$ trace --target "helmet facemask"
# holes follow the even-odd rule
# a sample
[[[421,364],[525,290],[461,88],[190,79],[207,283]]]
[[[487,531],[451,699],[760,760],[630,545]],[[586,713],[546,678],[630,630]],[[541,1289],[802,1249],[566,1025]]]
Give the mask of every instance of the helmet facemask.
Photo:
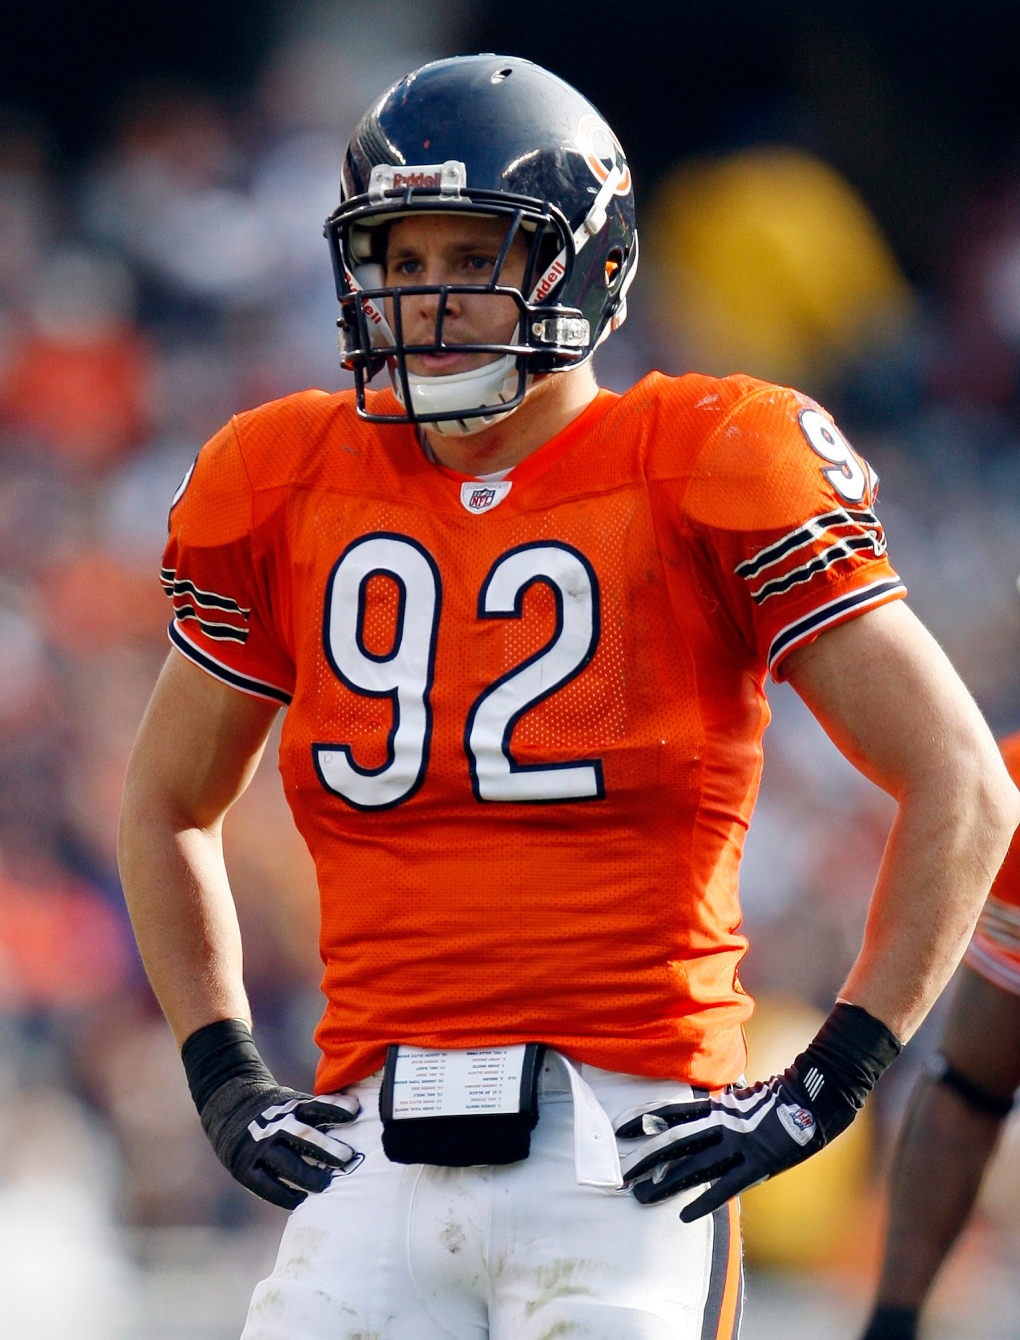
[[[573,260],[573,240],[566,222],[543,202],[462,191],[456,202],[434,189],[385,190],[382,202],[347,202],[327,222],[341,308],[338,324],[343,365],[354,372],[361,415],[374,421],[423,423],[439,433],[464,435],[480,431],[519,407],[537,376],[579,364],[589,354],[589,325],[579,310],[551,304],[546,299],[560,287]],[[506,220],[505,232],[489,277],[480,284],[386,284],[385,277],[386,246],[391,225],[413,213],[473,215]],[[503,340],[450,340],[446,319],[451,298],[477,303],[486,297],[512,303],[517,313],[516,325]],[[479,366],[445,375],[428,375],[410,370],[408,357],[454,353],[486,358]],[[404,414],[370,414],[365,407],[364,387],[384,365]],[[435,322],[428,341],[410,343],[405,339],[410,305],[425,298],[435,299]],[[518,237],[527,245],[523,275],[516,284],[503,281],[507,260]]]

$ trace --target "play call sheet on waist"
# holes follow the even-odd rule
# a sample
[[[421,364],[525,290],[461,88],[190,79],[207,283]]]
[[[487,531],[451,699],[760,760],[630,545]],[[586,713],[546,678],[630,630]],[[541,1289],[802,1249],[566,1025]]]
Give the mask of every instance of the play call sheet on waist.
[[[435,1051],[404,1046],[400,1048],[394,1073],[393,1114],[394,1119],[488,1113],[512,1113],[518,1111],[525,1051],[522,1044],[503,1048]]]

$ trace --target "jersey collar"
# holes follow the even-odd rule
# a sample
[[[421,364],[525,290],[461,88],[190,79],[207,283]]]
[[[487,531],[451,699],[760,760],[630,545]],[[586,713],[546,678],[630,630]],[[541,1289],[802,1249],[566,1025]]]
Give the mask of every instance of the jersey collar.
[[[420,443],[420,450],[432,470],[458,484],[479,480],[504,479],[522,485],[540,476],[560,460],[582,436],[586,434],[609,410],[620,397],[616,393],[600,388],[587,407],[563,429],[516,465],[503,472],[488,476],[466,475],[443,465],[432,457],[424,443]]]

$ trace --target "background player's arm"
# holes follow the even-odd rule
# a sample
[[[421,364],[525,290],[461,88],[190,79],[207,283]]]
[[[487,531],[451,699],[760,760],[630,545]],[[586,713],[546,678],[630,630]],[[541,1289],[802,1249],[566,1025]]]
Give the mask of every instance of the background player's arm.
[[[245,789],[259,761],[277,708],[272,703],[240,692],[216,680],[174,651],[166,662],[139,731],[128,770],[122,807],[119,853],[123,885],[137,940],[147,973],[179,1044],[201,1027],[219,1019],[251,1020],[243,984],[240,934],[222,853],[221,828],[224,814]]]
[[[788,656],[784,673],[847,758],[896,799],[898,808],[869,909],[862,950],[840,995],[882,1021],[903,1041],[915,1031],[947,982],[965,948],[990,885],[1002,861],[1020,814],[1020,799],[985,722],[942,650],[900,600],[840,625]]]
[[[972,1091],[957,1083],[945,1083],[936,1072],[923,1075],[916,1086],[901,1133],[892,1170],[889,1221],[876,1309],[868,1336],[914,1336],[917,1318],[937,1273],[970,1215],[987,1165],[995,1147],[1007,1107],[1020,1083],[1020,997],[986,980],[964,964],[954,993],[941,1052],[947,1065]]]

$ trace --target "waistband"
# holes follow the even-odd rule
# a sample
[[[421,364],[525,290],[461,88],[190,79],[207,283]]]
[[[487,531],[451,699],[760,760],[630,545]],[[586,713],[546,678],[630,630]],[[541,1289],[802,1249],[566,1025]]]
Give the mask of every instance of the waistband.
[[[635,1105],[634,1089],[668,1088],[672,1101],[691,1097],[691,1087],[679,1081],[650,1079],[621,1072],[607,1071],[587,1063],[573,1062],[561,1053],[548,1049],[538,1077],[538,1100],[563,1101],[569,1096],[573,1104],[575,1176],[578,1183],[607,1191],[622,1190],[623,1180],[617,1143],[611,1120],[595,1091],[610,1100],[614,1090],[619,1090],[619,1102],[610,1101],[616,1114]],[[379,1070],[350,1088],[365,1094],[377,1092],[382,1085],[383,1071]],[[647,1101],[655,1101],[650,1093]]]
[[[572,1087],[566,1067],[570,1066],[586,1083],[601,1088],[606,1087],[667,1084],[682,1097],[693,1093],[690,1086],[679,1080],[657,1079],[625,1072],[609,1071],[588,1063],[573,1061],[551,1048],[546,1051],[538,1079],[538,1098],[571,1095]],[[382,1068],[348,1087],[359,1091],[371,1093],[381,1088],[384,1072]]]

